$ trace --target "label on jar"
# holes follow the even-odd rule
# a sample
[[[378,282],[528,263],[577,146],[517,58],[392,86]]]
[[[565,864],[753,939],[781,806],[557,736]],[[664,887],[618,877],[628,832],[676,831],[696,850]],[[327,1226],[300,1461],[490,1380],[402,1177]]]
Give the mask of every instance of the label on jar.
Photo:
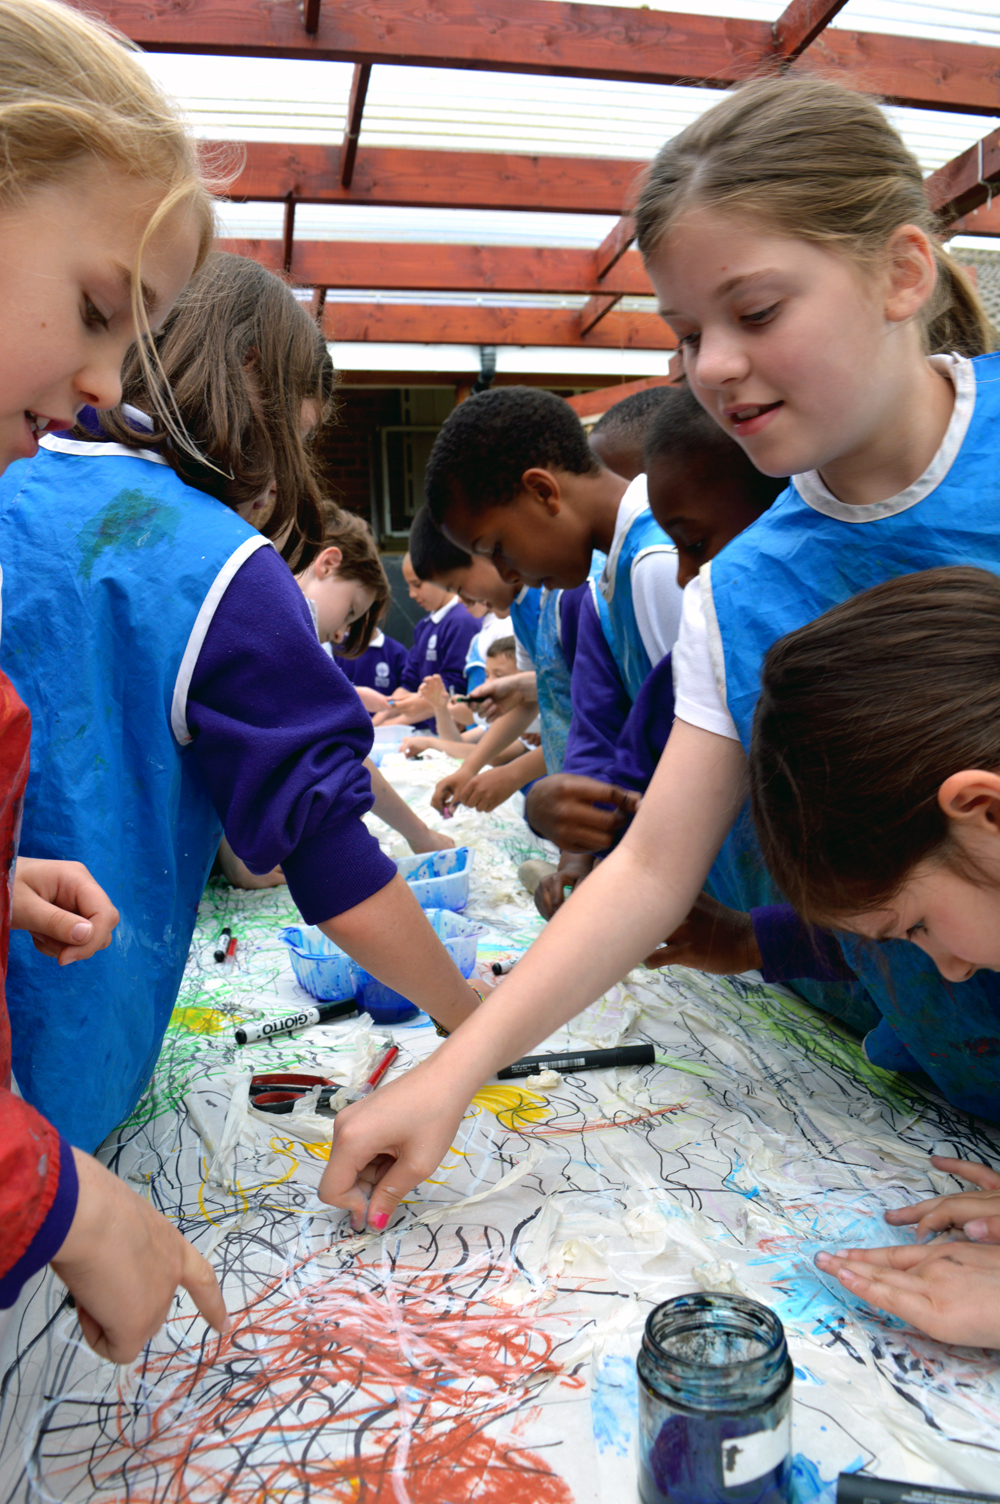
[[[735,1488],[759,1479],[779,1466],[790,1451],[791,1431],[791,1417],[790,1413],[773,1429],[766,1429],[744,1436],[730,1438],[721,1442],[723,1482],[726,1488]]]

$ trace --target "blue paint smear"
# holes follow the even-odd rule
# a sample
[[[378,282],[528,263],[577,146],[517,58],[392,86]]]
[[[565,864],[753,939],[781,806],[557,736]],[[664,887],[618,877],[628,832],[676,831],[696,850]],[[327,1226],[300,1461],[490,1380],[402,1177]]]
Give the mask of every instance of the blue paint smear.
[[[622,1456],[627,1456],[638,1417],[638,1401],[637,1378],[634,1360],[626,1356],[604,1355],[595,1366],[592,1379],[591,1400],[592,1429],[599,1453],[611,1450]]]
[[[834,1504],[836,1489],[836,1478],[827,1482],[821,1478],[817,1465],[800,1452],[793,1456],[790,1465],[790,1485],[789,1494],[790,1504]]]

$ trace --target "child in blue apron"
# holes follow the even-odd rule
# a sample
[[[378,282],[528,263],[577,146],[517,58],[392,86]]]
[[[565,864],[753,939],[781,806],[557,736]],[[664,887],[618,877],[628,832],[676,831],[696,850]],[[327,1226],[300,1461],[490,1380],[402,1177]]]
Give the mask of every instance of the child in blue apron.
[[[893,1021],[902,1039],[935,1031],[940,1058],[971,1049],[995,1075],[1000,1051],[1000,579],[995,572],[959,567],[934,569],[889,580],[845,602],[778,642],[765,657],[750,754],[751,792],[762,848],[770,867],[804,918],[848,932],[854,955],[880,951],[893,958],[892,976],[900,987]],[[892,1225],[917,1223],[918,1237],[958,1228],[970,1242],[948,1242],[949,1268],[939,1267],[942,1246],[874,1249],[819,1258],[850,1290],[947,1341],[1000,1347],[1000,1179],[989,1168],[935,1159],[936,1167],[970,1179],[981,1188],[887,1213]],[[991,1031],[970,1040],[965,995],[974,977],[995,1006]],[[858,643],[878,643],[877,674],[857,650]]]
[[[502,987],[432,1059],[341,1123],[321,1194],[361,1215],[366,1204],[358,1173],[389,1144],[402,1162],[373,1192],[371,1210],[380,1221],[447,1150],[472,1093],[505,1060],[525,1052],[598,996],[683,922],[746,796],[746,754],[762,656],[775,639],[878,580],[941,563],[971,559],[1000,571],[999,357],[965,358],[986,346],[988,328],[969,284],[936,244],[919,166],[874,104],[838,85],[803,75],[755,81],[727,96],[662,149],[652,165],[637,207],[639,242],[665,317],[681,340],[686,378],[695,396],[766,475],[795,477],[787,492],[688,585],[676,653],[676,718],[664,755],[628,834],[541,936]],[[469,542],[502,556],[505,545],[491,517]],[[963,1022],[970,1038],[993,1032],[974,999]],[[552,487],[536,499],[533,516],[553,508]],[[983,1093],[949,1081],[949,1093],[981,1100]],[[857,645],[875,659],[877,644]]]
[[[252,873],[281,868],[306,923],[315,923],[372,973],[455,1024],[476,1002],[399,875],[362,822],[373,798],[364,760],[372,747],[371,721],[352,686],[320,645],[305,598],[287,564],[256,525],[287,537],[283,553],[301,572],[320,550],[319,496],[306,440],[327,405],[333,377],[326,348],[308,313],[275,276],[244,258],[215,253],[178,303],[156,341],[157,356],[191,439],[183,451],[155,418],[157,395],[138,355],[130,357],[124,372],[125,407],[70,435],[47,438],[34,459],[12,466],[0,483],[0,551],[6,573],[5,647],[10,676],[34,711],[34,775],[25,806],[23,842],[31,856],[69,849],[85,862],[121,908],[122,923],[85,983],[71,966],[50,977],[29,944],[12,948],[16,1075],[26,1097],[45,1111],[70,1140],[92,1147],[132,1111],[152,1073],[187,958],[199,899],[222,831]]]
[[[177,114],[118,38],[72,9],[38,0],[30,6],[0,2],[0,260],[4,296],[0,313],[0,474],[15,460],[35,453],[40,434],[66,425],[86,401],[117,402],[121,360],[138,333],[165,316],[207,248],[212,232],[212,209],[198,173],[195,149]],[[68,973],[84,976],[84,995],[96,998],[99,986],[90,958],[109,943],[119,914],[81,863],[69,842],[48,860],[17,859],[32,719],[7,676],[0,673],[0,1326],[26,1283],[48,1263],[73,1293],[82,1336],[106,1359],[130,1363],[168,1315],[178,1283],[186,1287],[215,1329],[222,1331],[226,1313],[212,1269],[164,1216],[89,1155],[78,1150],[11,1087],[11,1033],[4,994],[9,928],[31,931],[51,982]],[[144,318],[129,291],[141,278],[151,299]],[[39,617],[35,634],[40,649],[50,623]],[[13,604],[9,578],[3,604]]]

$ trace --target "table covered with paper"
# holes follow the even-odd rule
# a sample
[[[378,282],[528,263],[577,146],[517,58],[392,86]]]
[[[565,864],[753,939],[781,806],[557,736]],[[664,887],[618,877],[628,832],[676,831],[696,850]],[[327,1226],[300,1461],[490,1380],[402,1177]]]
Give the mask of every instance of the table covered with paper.
[[[748,1293],[782,1316],[795,1366],[794,1485],[798,1504],[830,1499],[837,1472],[866,1466],[885,1476],[993,1491],[1000,1464],[1000,1365],[991,1351],[944,1347],[864,1307],[813,1265],[817,1249],[907,1240],[881,1220],[885,1209],[958,1187],[929,1168],[931,1150],[1000,1164],[1000,1131],[954,1111],[911,1079],[869,1067],[855,1039],[787,993],[752,979],[638,969],[547,1043],[554,1049],[652,1041],[663,1064],[575,1075],[543,1091],[513,1081],[483,1086],[447,1158],[380,1235],[358,1235],[315,1195],[329,1149],[330,1119],[313,1113],[276,1117],[249,1109],[251,1073],[299,1069],[359,1083],[390,1032],[401,1052],[389,1079],[440,1042],[425,1016],[384,1030],[361,1016],[239,1048],[235,1025],[288,1013],[309,1001],[295,984],[278,930],[297,919],[286,889],[243,894],[214,882],[206,894],[182,990],[154,1079],[134,1115],[104,1144],[99,1156],[164,1211],[214,1264],[234,1322],[224,1339],[211,1333],[182,1294],[162,1332],[127,1370],[102,1362],[85,1346],[61,1284],[46,1270],[26,1289],[5,1330],[0,1360],[0,1504],[39,1500],[225,1504],[634,1504],[637,1413],[635,1358],[646,1316],[657,1302],[696,1288]],[[519,796],[488,817],[463,810],[444,829],[476,852],[467,916],[485,926],[477,967],[522,953],[542,924],[516,877],[519,861],[544,853],[522,820]],[[444,764],[434,755],[414,765],[391,753],[382,768],[421,809]],[[214,941],[224,923],[241,937],[235,966],[214,963]],[[405,854],[392,832],[369,817],[387,849]]]

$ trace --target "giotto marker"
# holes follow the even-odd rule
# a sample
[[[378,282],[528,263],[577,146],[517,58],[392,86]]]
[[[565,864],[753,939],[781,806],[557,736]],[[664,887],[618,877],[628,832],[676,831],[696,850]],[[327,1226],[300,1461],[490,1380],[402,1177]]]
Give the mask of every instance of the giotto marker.
[[[322,1004],[303,1010],[296,1014],[277,1019],[268,1020],[259,1024],[249,1024],[235,1030],[235,1043],[242,1045],[268,1038],[278,1034],[356,1014],[357,1006],[355,1000],[351,999],[342,1002]]]

